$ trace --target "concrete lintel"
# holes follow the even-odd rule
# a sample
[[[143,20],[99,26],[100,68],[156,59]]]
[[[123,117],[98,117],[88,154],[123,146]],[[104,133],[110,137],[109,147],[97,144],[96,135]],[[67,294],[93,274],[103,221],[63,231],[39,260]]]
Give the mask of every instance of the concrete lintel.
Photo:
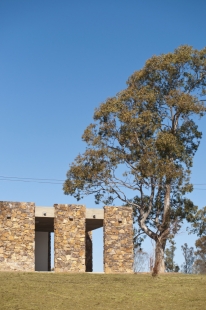
[[[49,217],[54,218],[54,207],[47,207],[39,206],[37,207],[36,205],[35,210],[35,217]]]
[[[86,219],[99,219],[103,220],[104,218],[104,210],[102,209],[86,209]]]
[[[54,207],[48,207],[40,206],[36,206],[35,209],[35,217],[47,217],[54,218]],[[86,219],[99,219],[103,220],[104,218],[104,210],[102,209],[86,209]]]

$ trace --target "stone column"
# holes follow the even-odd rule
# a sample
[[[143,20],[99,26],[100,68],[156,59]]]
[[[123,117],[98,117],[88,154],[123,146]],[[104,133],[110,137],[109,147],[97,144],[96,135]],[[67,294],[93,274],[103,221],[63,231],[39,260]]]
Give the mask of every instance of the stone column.
[[[105,206],[104,209],[104,269],[105,273],[133,273],[133,224],[132,207],[115,207]]]
[[[55,207],[54,219],[54,270],[58,272],[68,271],[71,272],[85,272],[85,224],[86,210],[85,206],[79,205],[69,205],[57,204],[53,206]]]
[[[88,231],[90,232],[86,232],[86,272],[92,272],[93,270],[93,261],[92,244],[92,231]]]
[[[0,202],[0,271],[7,271],[11,270],[24,271],[35,271],[35,257],[34,253],[35,243],[35,203],[5,202]]]

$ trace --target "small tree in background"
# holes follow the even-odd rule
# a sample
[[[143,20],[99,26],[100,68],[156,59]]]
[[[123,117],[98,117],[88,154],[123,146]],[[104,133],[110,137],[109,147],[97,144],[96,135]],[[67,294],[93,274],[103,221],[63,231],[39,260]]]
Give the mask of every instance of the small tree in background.
[[[189,248],[187,243],[185,243],[185,244],[181,246],[181,247],[183,254],[184,258],[184,262],[182,266],[182,272],[187,273],[185,274],[189,274],[193,273],[193,264],[195,259],[194,254],[194,248],[192,247]]]
[[[199,51],[185,45],[181,46],[172,53],[155,56],[148,60],[143,68],[132,75],[127,82],[127,88],[119,93],[114,97],[108,99],[97,108],[94,115],[94,123],[89,125],[85,130],[82,138],[87,144],[86,150],[82,155],[78,155],[75,160],[70,166],[64,186],[64,194],[73,195],[78,201],[86,195],[94,195],[96,204],[101,201],[106,205],[113,204],[115,199],[121,200],[122,204],[130,205],[134,211],[134,218],[138,226],[137,230],[154,240],[156,244],[155,257],[155,262],[153,270],[154,275],[165,271],[164,260],[164,254],[166,243],[176,222],[180,223],[184,219],[192,222],[196,208],[191,201],[185,198],[185,194],[192,191],[192,186],[189,182],[193,158],[199,146],[201,135],[195,122],[196,117],[202,117],[206,109],[201,99],[206,93],[206,48]],[[136,242],[139,242],[137,233]]]
[[[165,253],[165,267],[167,272],[177,272],[179,271],[179,267],[174,261],[175,251],[176,249],[174,240],[170,240],[170,244],[171,244],[169,248],[166,248]]]
[[[197,240],[195,244],[197,249],[194,254],[195,254],[195,260],[194,264],[195,272],[197,273],[206,274],[206,236],[203,236]]]
[[[206,207],[204,207],[204,208],[198,211],[196,217],[195,222],[193,225],[193,232],[196,232],[197,234],[200,238],[196,240],[196,242],[195,244],[197,249],[194,254],[195,254],[195,260],[194,264],[195,272],[198,273],[206,274]]]
[[[193,227],[191,231],[192,233],[196,233],[199,236],[206,236],[206,207],[203,208],[199,210],[198,211],[195,216],[192,226]]]
[[[148,253],[142,250],[142,249],[138,247],[134,249],[134,272],[141,272],[145,271],[148,265],[148,261],[149,257]]]

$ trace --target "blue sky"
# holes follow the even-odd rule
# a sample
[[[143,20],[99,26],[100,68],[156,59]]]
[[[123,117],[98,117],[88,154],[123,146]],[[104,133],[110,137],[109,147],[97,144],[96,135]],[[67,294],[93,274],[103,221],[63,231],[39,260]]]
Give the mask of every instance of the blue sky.
[[[81,136],[85,128],[92,120],[94,109],[102,102],[126,87],[126,81],[131,74],[142,67],[147,59],[153,55],[172,51],[181,44],[189,44],[200,50],[205,46],[206,31],[205,22],[206,2],[202,0],[196,1],[192,0],[154,1],[150,0],[140,1],[136,0],[102,1],[26,0],[0,0],[0,83],[1,87],[0,98],[1,113],[0,130],[1,159],[0,164],[0,175],[33,178],[45,178],[64,180],[69,166],[77,154],[84,151],[85,146],[81,140]],[[0,180],[1,201],[32,201],[41,206],[51,206],[55,203],[77,203],[74,199],[63,194],[62,184],[54,184],[15,182]],[[195,157],[192,178],[194,184],[206,184],[205,174],[206,170],[206,118],[198,122],[203,135],[200,147]],[[94,233],[94,270],[102,271],[102,230]],[[176,257],[177,262],[182,263],[180,245],[186,242],[192,246],[196,237],[187,235],[184,228],[177,238],[178,249]],[[195,190],[189,197],[201,208],[205,205],[205,190]],[[102,207],[95,205],[92,197],[87,197],[82,202],[89,208]],[[146,250],[150,251],[150,242],[146,242]],[[201,185],[194,188],[206,188]]]

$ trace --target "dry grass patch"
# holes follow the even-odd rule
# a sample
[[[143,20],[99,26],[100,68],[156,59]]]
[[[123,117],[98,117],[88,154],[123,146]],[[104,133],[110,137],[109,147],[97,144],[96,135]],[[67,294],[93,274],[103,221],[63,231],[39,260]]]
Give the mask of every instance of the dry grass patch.
[[[106,310],[137,309],[150,309],[154,310],[158,309],[188,309],[206,309],[206,276],[174,274],[168,275],[162,275],[153,279],[150,274],[118,275],[92,274],[44,273],[40,273],[0,272],[0,309],[3,310],[40,310],[62,310],[67,309],[76,310],[85,310],[102,309]]]

